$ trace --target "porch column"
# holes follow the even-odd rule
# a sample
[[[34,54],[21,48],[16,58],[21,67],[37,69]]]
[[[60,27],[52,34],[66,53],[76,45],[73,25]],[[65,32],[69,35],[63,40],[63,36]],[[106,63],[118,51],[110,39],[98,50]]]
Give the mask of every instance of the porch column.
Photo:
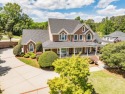
[[[75,47],[74,49],[74,56],[75,54]]]
[[[59,50],[60,57],[61,59],[61,47]]]
[[[87,57],[88,55],[88,47],[86,47],[87,53]]]
[[[95,56],[97,53],[97,51],[98,47],[96,45],[95,52]]]
[[[43,48],[43,52],[45,52],[45,48]]]

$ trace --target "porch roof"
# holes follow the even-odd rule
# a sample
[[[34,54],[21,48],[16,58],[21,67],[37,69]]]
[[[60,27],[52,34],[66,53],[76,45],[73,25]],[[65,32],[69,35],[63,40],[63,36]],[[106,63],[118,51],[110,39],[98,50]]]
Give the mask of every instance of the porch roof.
[[[43,44],[43,48],[49,48],[47,49],[51,48],[49,49],[56,48],[75,48],[88,47],[97,47],[95,46],[101,47],[102,45],[97,43],[91,42],[56,42],[48,41],[44,43]]]

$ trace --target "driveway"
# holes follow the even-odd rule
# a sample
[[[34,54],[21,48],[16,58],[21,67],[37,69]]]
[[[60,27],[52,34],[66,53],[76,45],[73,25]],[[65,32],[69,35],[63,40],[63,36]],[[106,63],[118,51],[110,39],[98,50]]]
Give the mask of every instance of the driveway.
[[[0,49],[0,60],[1,58],[0,63],[0,88],[5,91],[3,91],[3,94],[48,94],[49,90],[49,88],[47,84],[47,80],[50,79],[55,78],[53,77],[58,76],[58,74],[52,71],[47,71],[30,66],[23,63],[16,58],[14,56],[12,52],[14,50],[10,49]]]
[[[52,71],[47,71],[40,69],[27,65],[24,63],[18,60],[13,54],[12,49],[0,49],[0,88],[5,91],[3,91],[3,94],[48,94],[49,90],[49,88],[47,84],[47,80],[50,79],[55,78],[53,77],[59,76],[58,74]],[[90,68],[90,72],[99,71],[103,69],[104,64],[99,61],[99,67],[92,67]]]

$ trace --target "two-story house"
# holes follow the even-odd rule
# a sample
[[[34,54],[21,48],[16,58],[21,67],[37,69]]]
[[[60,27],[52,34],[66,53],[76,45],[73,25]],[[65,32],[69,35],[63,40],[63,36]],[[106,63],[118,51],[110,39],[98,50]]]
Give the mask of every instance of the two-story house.
[[[25,53],[30,51],[33,52],[35,51],[35,44],[38,42],[42,42],[43,48],[43,52],[46,51],[51,50],[55,52],[56,53],[61,56],[73,54],[77,54],[81,52],[83,54],[87,54],[94,52],[96,55],[98,47],[102,46],[101,45],[100,43],[99,45],[100,39],[97,34],[92,31],[90,27],[89,27],[85,24],[81,24],[78,20],[66,19],[49,19],[48,22],[48,30],[23,30],[22,40],[23,50]]]

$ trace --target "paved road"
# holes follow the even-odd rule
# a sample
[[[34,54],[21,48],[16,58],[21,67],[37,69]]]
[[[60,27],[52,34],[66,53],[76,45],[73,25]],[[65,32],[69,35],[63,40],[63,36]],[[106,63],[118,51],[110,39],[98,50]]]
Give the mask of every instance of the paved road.
[[[48,94],[49,90],[48,86],[47,85],[47,80],[50,79],[55,78],[53,77],[58,76],[58,74],[52,71],[45,71],[41,69],[35,68],[31,66],[27,65],[23,63],[17,59],[16,59],[12,53],[12,49],[3,49],[1,50],[0,48],[0,59],[1,57],[0,66],[0,88],[5,91],[3,91],[3,94],[19,94],[29,91],[35,90],[34,92],[30,93],[25,93],[28,94]],[[39,91],[36,91],[36,89],[39,89]],[[43,89],[40,88],[45,88]]]
[[[24,93],[27,94],[48,94],[49,90],[47,83],[47,80],[50,79],[55,78],[53,77],[58,76],[58,74],[52,71],[45,71],[41,69],[35,68],[31,66],[27,65],[20,61],[16,58],[14,56],[12,52],[12,49],[0,49],[0,59],[1,57],[0,66],[0,86],[1,84],[0,88],[5,91],[3,91],[3,94],[19,94],[29,91],[33,91],[34,89],[34,92],[28,93]],[[92,67],[90,68],[90,72],[99,71],[103,69],[103,65],[100,61],[100,65],[102,66],[96,67]],[[38,88],[38,92],[37,90]]]

